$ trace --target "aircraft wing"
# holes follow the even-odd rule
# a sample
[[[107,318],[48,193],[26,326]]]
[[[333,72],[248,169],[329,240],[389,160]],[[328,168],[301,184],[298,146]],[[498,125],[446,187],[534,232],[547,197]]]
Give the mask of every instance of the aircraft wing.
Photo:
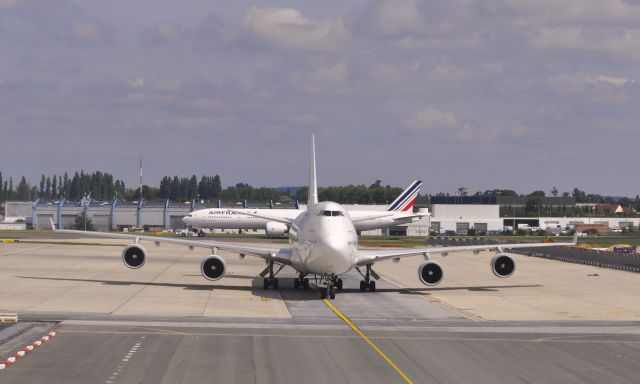
[[[385,212],[380,214],[374,215],[365,216],[361,217],[353,218],[350,220],[355,223],[355,222],[359,222],[364,221],[373,220],[381,218],[393,216],[395,214],[392,212],[388,212],[382,211]]]
[[[358,255],[357,265],[360,266],[390,259],[419,255],[439,253],[444,253],[470,251],[478,251],[497,250],[501,252],[506,249],[547,247],[568,246],[573,246],[577,244],[578,233],[576,233],[572,242],[529,243],[496,244],[480,245],[472,245],[462,246],[411,248],[379,249],[365,249],[359,248]]]
[[[410,223],[424,218],[430,216],[430,214],[425,212],[415,212],[417,213],[402,212],[402,214],[398,214],[401,212],[397,212],[394,216],[393,220],[399,224],[401,224]]]
[[[242,244],[201,240],[194,240],[175,238],[148,236],[143,236],[105,232],[56,229],[55,229],[55,232],[74,234],[89,237],[97,237],[119,239],[126,239],[133,242],[142,241],[148,241],[153,242],[157,245],[164,243],[183,245],[190,247],[208,248],[210,249],[214,248],[235,253],[253,256],[287,265],[291,264],[291,259],[292,255],[291,248],[274,248],[250,246]]]
[[[253,213],[244,211],[240,211],[232,209],[227,209],[230,211],[235,212],[239,214],[260,218],[272,221],[277,222],[283,223],[289,225],[293,222],[293,220],[288,218],[274,216],[270,215]]]

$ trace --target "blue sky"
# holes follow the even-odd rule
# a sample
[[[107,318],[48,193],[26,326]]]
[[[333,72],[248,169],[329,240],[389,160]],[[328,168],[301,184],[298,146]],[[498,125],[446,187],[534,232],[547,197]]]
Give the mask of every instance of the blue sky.
[[[305,184],[309,133],[317,132],[320,185],[371,183],[377,179],[400,187],[417,178],[425,181],[423,192],[453,192],[461,185],[473,191],[501,187],[527,193],[536,189],[569,191],[575,187],[603,194],[636,196],[640,191],[640,180],[635,173],[639,140],[640,2],[619,0],[417,1],[405,0],[296,2],[292,1],[138,1],[0,0],[0,171],[15,178],[23,174],[36,183],[41,175],[81,169],[109,171],[131,185],[137,183],[137,161],[144,158],[146,182],[156,185],[163,175],[220,174],[225,185],[241,182],[270,186]]]

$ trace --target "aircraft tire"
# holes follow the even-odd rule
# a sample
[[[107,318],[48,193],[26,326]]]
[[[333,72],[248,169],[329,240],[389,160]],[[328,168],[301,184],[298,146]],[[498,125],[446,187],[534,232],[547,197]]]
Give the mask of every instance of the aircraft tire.
[[[327,295],[327,287],[321,287],[320,290],[320,294],[322,300],[326,299]]]
[[[363,292],[367,289],[366,284],[367,283],[363,280],[361,280],[360,283],[360,291]]]
[[[303,287],[308,290],[310,286],[309,284],[309,280],[308,278],[304,278],[303,283]]]
[[[295,278],[297,279],[294,279],[294,289],[298,289],[300,287],[300,283],[299,279]]]
[[[269,280],[266,278],[264,278],[263,281],[264,288],[266,291],[269,287]]]
[[[332,300],[336,299],[335,298],[336,292],[334,288],[333,287],[329,289],[329,298]]]
[[[369,289],[371,292],[375,292],[376,290],[376,284],[374,280],[371,280],[369,283]]]
[[[279,279],[275,278],[273,280],[273,289],[276,290],[278,289],[278,280]]]
[[[337,279],[336,284],[337,291],[338,290],[342,290],[343,288],[343,283],[342,279]]]

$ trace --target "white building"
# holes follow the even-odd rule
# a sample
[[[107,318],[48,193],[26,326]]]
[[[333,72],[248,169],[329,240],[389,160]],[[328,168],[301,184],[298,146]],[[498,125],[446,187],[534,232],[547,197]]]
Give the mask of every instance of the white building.
[[[499,205],[448,204],[434,204],[432,207],[432,216],[407,225],[407,236],[428,236],[430,228],[439,233],[443,234],[450,231],[460,234],[467,233],[470,229],[474,229],[478,233],[487,233],[491,231],[503,231],[503,219],[499,217]]]

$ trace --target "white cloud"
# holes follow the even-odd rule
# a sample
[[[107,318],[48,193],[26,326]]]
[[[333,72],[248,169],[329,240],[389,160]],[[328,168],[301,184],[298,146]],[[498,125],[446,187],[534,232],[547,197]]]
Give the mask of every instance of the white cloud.
[[[222,101],[216,99],[206,98],[199,98],[195,100],[190,104],[196,109],[207,110],[212,110],[221,108],[224,105]]]
[[[409,127],[421,131],[431,131],[452,128],[458,124],[458,119],[455,114],[449,112],[445,112],[439,109],[428,106],[427,107],[416,112],[405,120],[405,124]]]
[[[151,43],[159,43],[163,42],[174,41],[178,39],[182,34],[182,28],[177,23],[166,20],[158,22],[150,29],[144,33],[144,41]]]
[[[21,3],[21,1],[19,0],[0,0],[0,10],[3,9],[10,9],[17,8]]]
[[[104,27],[98,23],[94,21],[84,20],[76,20],[72,22],[70,27],[71,31],[71,35],[74,40],[84,42],[98,42],[103,41],[107,38],[107,33]]]
[[[632,22],[640,21],[640,7],[624,0],[531,0],[520,0],[516,1],[502,0],[483,0],[479,5],[480,9],[485,13],[495,17],[509,19],[515,24],[533,26],[541,23],[593,23],[598,24],[609,23]]]
[[[320,120],[319,116],[315,114],[309,113],[301,113],[289,115],[284,117],[284,120],[294,124],[301,125],[306,125],[317,124]]]
[[[532,133],[532,131],[523,121],[515,121],[511,122],[488,124],[484,126],[467,124],[461,127],[453,133],[453,137],[459,140],[470,141],[493,141],[499,139],[519,138]]]
[[[620,76],[604,75],[592,75],[581,73],[576,74],[564,74],[551,76],[545,81],[548,88],[561,94],[570,94],[584,96],[592,95],[598,93],[609,94],[617,89],[626,85],[637,84],[636,80]]]
[[[311,93],[316,93],[333,94],[340,93],[348,79],[348,69],[346,63],[335,63],[337,64],[321,66],[309,72],[302,72],[296,73],[291,76],[292,83],[306,92]]]
[[[614,76],[600,75],[598,76],[587,78],[587,82],[593,84],[599,84],[603,83],[619,87],[623,86],[629,83],[633,83],[636,81],[625,78]]]
[[[581,52],[610,56],[605,58],[615,60],[621,57],[632,58],[640,58],[640,30],[624,28],[612,28],[577,26],[564,26],[543,28],[533,33],[529,39],[530,46],[536,51],[569,54]]]
[[[425,28],[425,23],[418,8],[418,4],[416,0],[374,0],[369,3],[360,19],[360,25],[370,33],[383,36],[395,36],[415,32],[419,32]]]
[[[305,17],[300,11],[289,8],[266,8],[250,7],[245,16],[245,24],[247,29],[255,38],[269,43],[278,48],[287,49],[309,51],[317,50],[321,51],[335,49],[343,46],[349,39],[349,33],[342,19],[330,20],[313,20]]]

